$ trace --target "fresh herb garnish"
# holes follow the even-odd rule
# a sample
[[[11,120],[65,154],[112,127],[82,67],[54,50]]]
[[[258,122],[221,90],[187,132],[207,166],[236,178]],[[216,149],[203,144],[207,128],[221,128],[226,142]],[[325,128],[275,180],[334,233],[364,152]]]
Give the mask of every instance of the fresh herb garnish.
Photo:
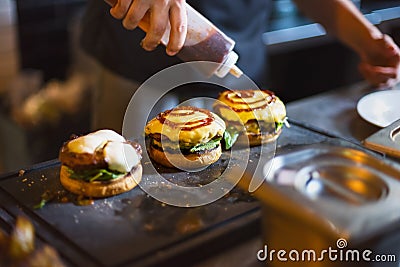
[[[40,209],[44,207],[47,202],[45,199],[41,199],[41,201],[33,207],[35,208],[33,209]]]
[[[56,197],[57,194],[54,192],[49,191],[51,190],[47,190],[41,195],[41,199],[39,203],[34,206],[34,209],[39,209],[43,208],[46,204],[47,203]]]

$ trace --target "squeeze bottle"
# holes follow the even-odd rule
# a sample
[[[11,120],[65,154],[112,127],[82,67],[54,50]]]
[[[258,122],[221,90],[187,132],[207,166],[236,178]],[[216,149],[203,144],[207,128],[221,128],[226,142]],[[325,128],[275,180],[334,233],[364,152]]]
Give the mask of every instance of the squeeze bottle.
[[[186,2],[187,20],[187,35],[183,46],[177,55],[180,59],[187,62],[192,61],[209,61],[219,63],[216,68],[207,70],[207,74],[210,75],[214,74],[219,77],[225,77],[229,72],[236,77],[239,77],[244,73],[235,65],[238,59],[237,53],[233,51],[235,42],[220,30],[207,19],[188,4]],[[149,13],[148,12],[140,22],[139,27],[146,32],[149,28]],[[170,32],[170,24],[168,24],[166,29],[160,42],[164,45],[168,44]],[[109,5],[114,6],[117,2],[117,0],[105,0]]]

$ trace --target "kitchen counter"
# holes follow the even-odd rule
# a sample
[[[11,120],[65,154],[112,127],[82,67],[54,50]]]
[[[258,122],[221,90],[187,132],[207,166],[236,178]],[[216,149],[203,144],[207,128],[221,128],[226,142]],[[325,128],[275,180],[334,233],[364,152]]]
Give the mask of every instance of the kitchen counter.
[[[46,190],[61,190],[58,179],[59,161],[51,161],[34,166],[26,171],[21,177],[18,172],[0,176],[0,227],[7,230],[17,214],[24,214],[35,223],[39,240],[52,244],[61,254],[69,266],[102,266],[106,267],[127,266],[177,266],[181,265],[201,267],[210,266],[242,266],[254,267],[262,265],[257,259],[257,252],[262,248],[259,203],[246,194],[237,193],[206,206],[194,209],[183,209],[160,205],[150,199],[138,188],[120,196],[96,200],[94,205],[84,207],[58,201],[50,203],[40,210],[33,209],[34,204],[40,200],[40,195]],[[285,128],[277,143],[277,155],[312,144],[319,143],[331,144],[362,149],[360,142],[378,129],[366,122],[358,116],[355,109],[358,99],[374,90],[361,83],[307,98],[287,104],[288,115],[292,124],[291,128]],[[193,230],[179,232],[174,225],[183,220],[195,225]],[[257,159],[257,147],[251,151],[251,162]],[[175,177],[188,177],[188,173],[176,172]],[[378,154],[373,154],[379,158],[397,165],[392,161]],[[145,229],[151,224],[154,230]],[[218,163],[215,167],[219,168],[222,163]]]
[[[295,125],[304,127],[316,133],[320,133],[324,136],[341,140],[346,144],[347,142],[353,144],[360,149],[364,149],[362,145],[362,141],[379,130],[380,128],[371,124],[360,117],[357,112],[356,108],[358,100],[367,94],[374,92],[377,89],[369,87],[364,81],[353,85],[313,96],[286,104],[287,111],[290,122]],[[233,245],[228,249],[195,265],[197,267],[214,267],[234,265],[235,263],[240,262],[240,266],[251,267],[266,266],[257,260],[257,252],[264,247],[260,236],[255,236],[239,244]],[[395,166],[399,169],[399,159],[387,157],[383,154],[382,159]],[[278,139],[278,146],[282,146],[282,139]],[[395,88],[400,89],[400,84]]]
[[[362,119],[359,115],[356,109],[358,100],[365,95],[374,91],[363,82],[347,87],[309,97],[304,99],[292,102],[287,105],[288,118],[294,122],[303,125],[308,128],[333,136],[341,138],[359,144],[363,140],[375,132],[379,130],[379,128]]]
[[[362,141],[380,129],[380,128],[369,123],[361,118],[357,111],[357,102],[364,96],[377,90],[370,87],[364,82],[360,82],[351,86],[346,87],[313,96],[300,100],[292,102],[287,105],[288,116],[292,121],[311,129],[333,136],[344,139],[360,145]],[[400,89],[400,83],[392,89]]]

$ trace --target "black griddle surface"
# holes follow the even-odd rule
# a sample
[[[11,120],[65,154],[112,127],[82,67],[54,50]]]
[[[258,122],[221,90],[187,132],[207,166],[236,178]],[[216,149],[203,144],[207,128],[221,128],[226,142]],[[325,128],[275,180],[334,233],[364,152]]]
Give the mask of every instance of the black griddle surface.
[[[60,163],[56,160],[31,167],[22,176],[17,172],[0,177],[0,221],[23,214],[33,220],[39,238],[55,247],[70,266],[104,266],[108,267],[125,266],[162,266],[173,259],[188,259],[195,260],[196,255],[205,257],[218,247],[230,247],[233,242],[259,233],[257,222],[259,218],[259,203],[248,193],[235,188],[226,196],[210,204],[194,208],[182,208],[166,205],[150,197],[138,187],[126,193],[117,196],[101,199],[96,199],[92,205],[82,206],[75,204],[72,196],[63,189],[59,181]],[[277,152],[301,145],[330,141],[328,137],[297,126],[284,129],[278,140]],[[227,154],[224,154],[218,162],[199,173],[193,174],[185,172],[158,169],[168,176],[183,182],[197,183],[201,177],[216,178],[225,167]],[[41,196],[45,191],[58,192],[57,197],[40,209],[33,209],[40,202]],[[250,162],[256,161],[259,156],[259,148],[255,147],[250,150]],[[146,178],[146,167],[142,177]],[[141,162],[145,166],[149,163]],[[66,197],[69,201],[65,202]]]

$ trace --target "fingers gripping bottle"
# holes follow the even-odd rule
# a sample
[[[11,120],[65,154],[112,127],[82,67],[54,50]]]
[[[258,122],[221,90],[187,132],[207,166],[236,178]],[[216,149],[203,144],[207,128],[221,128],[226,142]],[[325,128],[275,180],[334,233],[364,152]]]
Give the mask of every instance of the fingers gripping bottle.
[[[187,20],[187,34],[184,45],[177,55],[180,59],[186,62],[193,61],[209,61],[219,63],[215,69],[207,69],[207,75],[215,75],[222,78],[223,77],[230,73],[236,77],[240,77],[242,75],[242,71],[235,65],[238,59],[237,53],[233,51],[235,44],[235,42],[220,30],[207,19],[189,5],[186,2]],[[148,12],[139,24],[139,27],[146,32],[149,28]],[[170,25],[168,24],[161,41],[164,46],[169,42],[170,29]],[[117,0],[104,0],[112,6],[116,4]]]

